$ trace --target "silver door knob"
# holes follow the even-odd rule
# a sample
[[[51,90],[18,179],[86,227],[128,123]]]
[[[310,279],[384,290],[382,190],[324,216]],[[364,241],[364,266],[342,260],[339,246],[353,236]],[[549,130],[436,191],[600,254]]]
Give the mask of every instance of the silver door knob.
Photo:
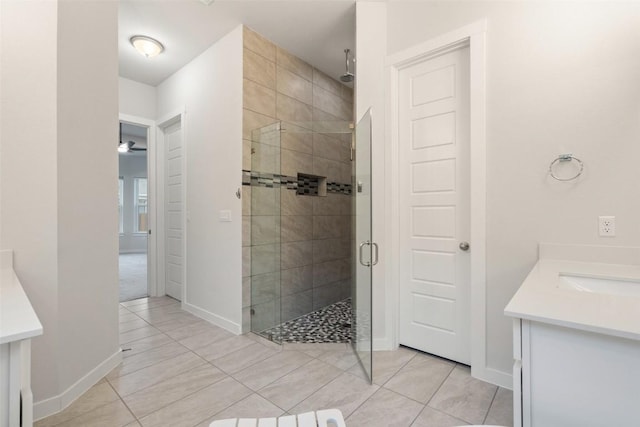
[[[459,244],[459,248],[463,251],[468,251],[470,247],[469,243],[467,242],[462,242]]]

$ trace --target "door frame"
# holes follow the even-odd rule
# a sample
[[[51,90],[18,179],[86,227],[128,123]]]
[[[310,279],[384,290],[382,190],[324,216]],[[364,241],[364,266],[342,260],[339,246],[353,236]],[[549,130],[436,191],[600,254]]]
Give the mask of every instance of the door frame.
[[[141,117],[119,113],[119,122],[121,122],[147,128],[147,168],[148,202],[148,226],[152,233],[147,235],[147,294],[150,296],[158,296],[158,277],[157,273],[158,261],[157,255],[158,247],[158,240],[155,231],[157,224],[157,200],[156,159],[156,121]]]
[[[163,147],[157,150],[156,161],[156,172],[157,182],[162,184],[157,186],[158,212],[157,231],[157,284],[158,296],[166,295],[166,271],[165,267],[166,257],[166,220],[165,216],[166,186],[166,161],[165,150],[166,142],[165,129],[177,122],[181,122],[182,163],[183,178],[182,182],[183,200],[182,217],[183,237],[183,266],[181,300],[182,307],[186,303],[187,273],[187,192],[187,177],[186,160],[187,156],[186,137],[186,109],[183,107],[161,117],[156,123],[158,147]]]
[[[465,45],[469,45],[470,87],[470,239],[474,248],[470,253],[470,296],[471,368],[472,376],[511,389],[511,376],[488,367],[486,361],[486,87],[486,20],[482,20],[437,37],[387,57],[385,63],[389,98],[386,104],[388,137],[387,158],[387,168],[390,172],[386,190],[391,206],[391,223],[387,236],[391,245],[387,260],[389,267],[386,279],[388,296],[386,307],[388,315],[388,326],[394,347],[399,346],[399,268],[400,246],[399,223],[400,219],[399,204],[399,97],[398,79],[400,70],[445,52]]]

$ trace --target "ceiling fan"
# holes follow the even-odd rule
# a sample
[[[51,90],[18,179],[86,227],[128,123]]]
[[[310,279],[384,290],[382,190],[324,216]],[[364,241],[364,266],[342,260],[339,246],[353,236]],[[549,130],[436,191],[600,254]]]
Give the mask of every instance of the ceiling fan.
[[[118,152],[123,153],[125,153],[133,151],[147,151],[147,149],[145,148],[134,148],[135,142],[136,141],[131,141],[123,142],[122,139],[122,123],[119,123],[119,137]]]

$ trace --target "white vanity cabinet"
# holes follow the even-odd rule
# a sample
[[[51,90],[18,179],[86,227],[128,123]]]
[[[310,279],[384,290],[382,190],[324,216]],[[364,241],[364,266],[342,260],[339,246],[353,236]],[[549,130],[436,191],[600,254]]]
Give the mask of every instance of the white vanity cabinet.
[[[514,319],[514,426],[532,427],[590,427],[631,426],[640,425],[640,341],[621,338],[529,320]]]
[[[0,252],[0,427],[31,427],[33,423],[33,397],[31,389],[31,339],[43,333],[42,326],[25,293],[13,269],[13,258],[12,251],[4,250]]]
[[[574,245],[540,244],[538,261],[506,307],[505,314],[513,319],[513,350],[514,425],[525,427],[603,427],[640,426],[640,292],[640,248]]]

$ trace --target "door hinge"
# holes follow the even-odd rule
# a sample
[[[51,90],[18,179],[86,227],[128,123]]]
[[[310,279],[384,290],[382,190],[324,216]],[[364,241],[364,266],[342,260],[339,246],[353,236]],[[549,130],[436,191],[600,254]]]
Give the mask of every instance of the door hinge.
[[[153,234],[151,233],[151,229],[149,229],[148,232],[149,235]]]

